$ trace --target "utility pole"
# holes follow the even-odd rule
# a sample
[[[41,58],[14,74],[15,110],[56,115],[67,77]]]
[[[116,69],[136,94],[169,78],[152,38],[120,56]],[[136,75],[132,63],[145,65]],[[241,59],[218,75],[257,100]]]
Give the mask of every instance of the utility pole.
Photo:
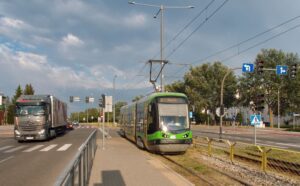
[[[164,31],[164,10],[167,9],[187,9],[194,8],[194,6],[166,6],[161,4],[161,5],[146,4],[142,3],[137,3],[133,1],[127,3],[130,3],[128,4],[136,5],[152,7],[159,8],[159,10],[154,16],[154,18],[157,18],[158,14],[160,14],[160,59],[161,67],[160,74],[161,92],[164,92],[164,85],[163,83],[164,79],[163,72],[163,68],[165,64],[164,63],[163,49]]]
[[[278,101],[277,105],[278,103],[278,109],[277,107],[278,111],[278,113],[277,117],[278,115],[277,120],[277,124],[279,129],[280,127],[280,86],[278,89],[278,96],[277,103]]]
[[[115,97],[115,80],[117,77],[117,75],[115,75],[113,81],[113,97],[112,102],[113,106],[112,104],[113,108],[113,123],[115,126],[115,105],[114,101]]]

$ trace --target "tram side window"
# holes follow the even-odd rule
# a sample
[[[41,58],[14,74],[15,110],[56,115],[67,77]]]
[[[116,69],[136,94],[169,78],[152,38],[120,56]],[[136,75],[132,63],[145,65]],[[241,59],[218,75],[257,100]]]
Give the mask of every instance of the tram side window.
[[[148,118],[149,125],[148,128],[147,133],[150,134],[154,133],[156,131],[156,127],[155,125],[156,121],[155,117],[157,112],[156,109],[155,105],[154,104],[150,104],[152,105],[149,105],[148,116],[149,120]]]

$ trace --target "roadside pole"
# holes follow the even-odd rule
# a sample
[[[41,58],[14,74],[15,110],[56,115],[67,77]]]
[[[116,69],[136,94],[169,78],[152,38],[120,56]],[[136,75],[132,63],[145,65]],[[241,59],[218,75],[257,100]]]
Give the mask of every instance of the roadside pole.
[[[105,135],[104,134],[104,129],[105,115],[105,108],[103,108],[103,113],[102,111],[103,115],[102,128],[102,147],[103,151],[105,148],[104,143],[105,145],[104,139]]]
[[[228,70],[224,76],[222,80],[221,86],[220,101],[220,118],[219,139],[222,139],[222,132],[223,134],[222,128],[223,118],[225,115],[223,101],[224,89],[224,85],[226,77],[233,71],[235,70],[242,69],[241,67],[235,67],[237,68],[232,68],[228,69]]]

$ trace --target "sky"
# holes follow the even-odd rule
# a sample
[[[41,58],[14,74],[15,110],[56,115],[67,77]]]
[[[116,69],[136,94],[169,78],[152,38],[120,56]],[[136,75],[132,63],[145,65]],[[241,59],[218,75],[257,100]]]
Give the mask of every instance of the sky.
[[[150,65],[146,62],[151,59],[160,59],[160,16],[153,18],[162,4],[165,8],[163,12],[164,32],[163,42],[164,46],[163,55],[169,62],[163,70],[164,84],[169,84],[177,80],[181,80],[190,67],[210,62],[219,61],[229,67],[241,67],[243,63],[253,63],[257,54],[264,48],[273,48],[287,52],[300,53],[300,47],[300,10],[300,1],[296,0],[191,0],[136,0],[135,3],[158,5],[158,7],[129,4],[126,0],[23,0],[0,0],[0,92],[7,96],[13,97],[18,84],[24,88],[26,84],[32,84],[36,94],[51,94],[68,103],[70,96],[78,96],[83,100],[87,96],[95,97],[95,103],[85,104],[85,101],[69,104],[69,113],[92,107],[96,107],[101,94],[114,95],[114,101],[130,101],[136,96],[150,94],[153,90],[153,85],[149,83]],[[152,66],[154,74],[158,72],[160,66],[156,64]],[[178,7],[195,6],[191,9],[173,9],[174,6]],[[237,76],[242,72],[236,71]]]

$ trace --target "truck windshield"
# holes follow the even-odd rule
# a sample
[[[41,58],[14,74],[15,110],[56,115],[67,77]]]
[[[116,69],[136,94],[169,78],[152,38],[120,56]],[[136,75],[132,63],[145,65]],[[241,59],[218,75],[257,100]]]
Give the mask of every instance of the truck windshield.
[[[160,128],[165,131],[180,131],[189,128],[188,117],[187,118],[188,114],[187,104],[158,104],[159,112]]]
[[[18,116],[33,115],[37,116],[46,114],[45,113],[45,111],[44,106],[32,106],[28,105],[24,106],[22,105],[18,105],[16,108],[16,115]]]

